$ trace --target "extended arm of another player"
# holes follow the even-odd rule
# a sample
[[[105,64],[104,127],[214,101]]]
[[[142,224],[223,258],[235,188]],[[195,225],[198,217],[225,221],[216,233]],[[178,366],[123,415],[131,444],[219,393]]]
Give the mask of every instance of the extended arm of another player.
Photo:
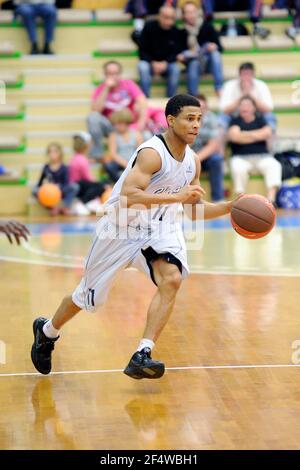
[[[140,210],[143,209],[147,209],[157,205],[182,202],[189,197],[196,195],[200,197],[202,196],[204,192],[199,184],[196,186],[189,186],[174,194],[162,193],[158,194],[148,193],[146,190],[150,183],[152,175],[158,172],[161,167],[161,159],[157,152],[151,148],[144,148],[139,152],[134,166],[130,171],[124,181],[121,191],[121,204]]]
[[[0,224],[0,232],[4,233],[7,237],[10,243],[11,243],[12,245],[14,238],[18,245],[20,245],[20,238],[24,238],[27,242],[28,238],[28,235],[30,235],[30,233],[27,227],[16,221],[12,220],[10,221],[1,221]]]

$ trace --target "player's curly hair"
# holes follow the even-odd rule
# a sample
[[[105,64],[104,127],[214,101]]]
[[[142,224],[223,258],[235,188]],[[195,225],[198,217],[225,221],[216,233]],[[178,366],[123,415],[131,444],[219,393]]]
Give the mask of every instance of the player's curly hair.
[[[191,95],[187,94],[178,94],[169,99],[169,100],[166,105],[165,112],[166,118],[169,114],[175,117],[179,115],[183,107],[188,106],[200,107],[200,104],[197,98]]]

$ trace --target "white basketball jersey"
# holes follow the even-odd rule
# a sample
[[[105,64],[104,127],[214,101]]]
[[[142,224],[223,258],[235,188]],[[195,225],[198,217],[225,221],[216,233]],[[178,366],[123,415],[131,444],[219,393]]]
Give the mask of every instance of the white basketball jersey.
[[[162,136],[154,136],[139,146],[129,161],[127,167],[120,178],[115,185],[111,195],[105,206],[109,210],[110,206],[115,208],[119,206],[121,189],[124,181],[130,171],[134,165],[138,154],[141,149],[150,148],[156,150],[161,159],[161,167],[159,171],[151,176],[151,180],[148,186],[145,190],[147,193],[158,194],[173,194],[178,192],[184,187],[190,184],[195,177],[196,171],[196,166],[194,152],[187,144],[183,161],[177,161],[170,152]],[[154,229],[158,224],[165,223],[174,223],[181,203],[175,203],[173,204],[155,206],[151,209],[138,211],[127,209],[127,225],[132,227],[137,226],[144,229]]]

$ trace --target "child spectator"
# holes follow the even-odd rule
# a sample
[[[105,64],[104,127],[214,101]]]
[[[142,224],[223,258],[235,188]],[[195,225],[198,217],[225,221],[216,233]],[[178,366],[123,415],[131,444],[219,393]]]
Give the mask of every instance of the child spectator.
[[[105,164],[105,168],[113,182],[117,181],[126,167],[131,157],[137,148],[143,141],[142,134],[137,130],[130,128],[130,125],[133,121],[133,116],[129,109],[125,109],[112,113],[111,120],[115,130],[110,134],[108,144],[108,154],[113,159]]]
[[[63,207],[55,207],[50,210],[51,215],[57,215],[61,213],[66,215],[70,214],[70,208],[75,197],[79,190],[78,185],[70,183],[69,178],[69,174],[67,166],[63,162],[63,151],[61,145],[58,143],[53,142],[48,145],[46,152],[48,159],[48,163],[44,166],[38,183],[33,190],[33,195],[37,197],[38,190],[45,181],[56,184],[60,187],[62,193],[63,203]]]
[[[87,156],[91,145],[91,136],[86,132],[78,132],[73,137],[73,147],[75,154],[71,160],[69,167],[70,175],[70,181],[73,183],[77,183],[79,187],[78,198],[85,206],[78,207],[76,210],[78,215],[87,215],[91,212],[96,213],[103,210],[99,199],[108,186],[105,184],[100,182],[96,182],[91,174],[89,161]]]

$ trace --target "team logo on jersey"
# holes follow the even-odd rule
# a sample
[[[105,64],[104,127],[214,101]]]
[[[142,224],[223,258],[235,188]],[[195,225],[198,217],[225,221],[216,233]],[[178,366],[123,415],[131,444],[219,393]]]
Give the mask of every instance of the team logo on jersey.
[[[173,188],[170,186],[159,188],[154,191],[154,194],[159,194],[163,193],[172,194],[178,193],[185,185],[185,183],[183,186],[179,186],[175,188]]]
[[[188,180],[185,177],[185,180],[183,184],[179,186],[175,187],[169,186],[159,188],[154,191],[154,194],[162,194],[160,193],[174,194],[178,193],[182,188],[189,184]]]

